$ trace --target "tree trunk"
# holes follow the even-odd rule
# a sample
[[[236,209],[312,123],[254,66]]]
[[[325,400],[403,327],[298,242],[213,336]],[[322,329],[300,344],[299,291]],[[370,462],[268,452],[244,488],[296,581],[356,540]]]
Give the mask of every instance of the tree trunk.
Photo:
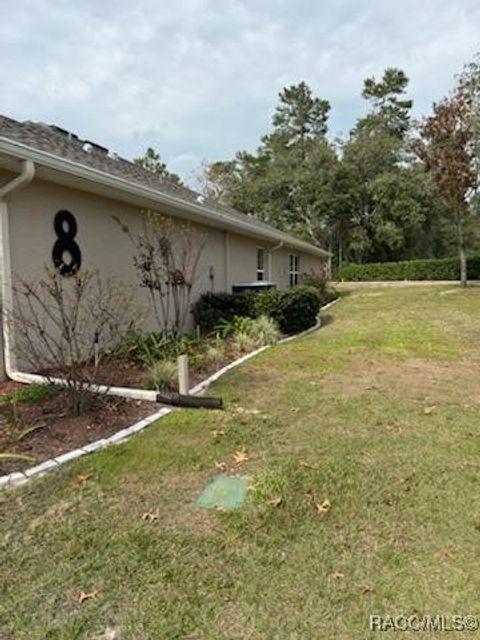
[[[467,265],[465,249],[464,231],[463,224],[463,217],[460,212],[457,219],[457,227],[458,243],[460,266],[460,278],[461,286],[466,287],[467,285]]]

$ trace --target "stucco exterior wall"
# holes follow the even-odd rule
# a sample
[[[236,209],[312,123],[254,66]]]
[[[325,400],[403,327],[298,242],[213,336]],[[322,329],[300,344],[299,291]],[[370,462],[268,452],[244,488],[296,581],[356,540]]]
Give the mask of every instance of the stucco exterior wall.
[[[52,249],[57,238],[53,225],[54,217],[59,210],[66,209],[74,215],[78,228],[75,240],[82,251],[82,265],[88,268],[99,268],[104,277],[115,276],[130,286],[137,283],[137,275],[133,265],[134,249],[129,238],[120,228],[114,217],[126,223],[132,233],[141,233],[143,228],[140,208],[111,199],[35,179],[30,185],[9,198],[10,239],[13,273],[23,278],[30,279],[38,278],[45,266],[52,266]],[[299,272],[320,269],[321,258],[284,247],[279,249],[264,241],[209,227],[196,225],[199,240],[204,244],[192,298],[207,290],[222,291],[229,290],[234,282],[256,281],[256,257],[258,247],[266,250],[266,279],[274,281],[278,287],[289,287],[289,262],[291,253],[299,254]],[[8,174],[0,172],[0,183],[9,179]]]
[[[13,277],[34,281],[42,278],[46,267],[53,267],[52,250],[57,238],[54,228],[54,218],[58,211],[65,209],[74,215],[78,227],[75,239],[82,253],[82,268],[98,268],[103,278],[114,276],[127,286],[135,286],[139,312],[144,318],[144,330],[157,330],[153,315],[148,313],[149,303],[147,291],[138,287],[138,276],[133,263],[135,250],[129,237],[121,229],[114,216],[127,225],[134,235],[143,231],[143,219],[140,208],[112,199],[36,179],[32,183],[12,195],[8,200],[12,270]],[[265,279],[272,280],[281,288],[289,286],[289,264],[291,251],[287,248],[277,248],[263,241],[210,227],[196,225],[199,241],[205,242],[192,294],[192,302],[204,291],[230,291],[233,283],[256,281],[257,250],[260,246],[266,250],[266,268]],[[320,269],[321,258],[296,252],[300,260],[300,272]],[[0,170],[0,184],[7,182],[13,175]],[[188,329],[193,327],[191,318]]]
[[[276,283],[278,288],[286,288],[290,286],[290,255],[294,254],[298,256],[298,268],[299,274],[309,273],[310,271],[319,272],[322,267],[322,261],[319,257],[294,250],[286,248],[282,248],[277,250],[273,250],[271,255],[272,271],[272,280]]]
[[[143,217],[139,208],[117,201],[42,181],[37,180],[12,196],[9,203],[10,242],[13,277],[34,280],[41,278],[46,267],[52,267],[52,250],[57,238],[54,228],[54,217],[59,210],[66,209],[74,215],[78,227],[75,239],[82,253],[82,268],[98,268],[103,278],[114,276],[127,286],[138,285],[138,278],[133,261],[135,249],[128,235],[123,232],[114,217],[125,223],[134,235],[143,232]],[[196,226],[197,240],[205,244],[197,270],[192,299],[205,290],[225,290],[225,248],[224,233],[220,230]],[[139,310],[148,307],[148,298],[146,290],[138,288]],[[145,315],[145,330],[155,330],[152,316]]]

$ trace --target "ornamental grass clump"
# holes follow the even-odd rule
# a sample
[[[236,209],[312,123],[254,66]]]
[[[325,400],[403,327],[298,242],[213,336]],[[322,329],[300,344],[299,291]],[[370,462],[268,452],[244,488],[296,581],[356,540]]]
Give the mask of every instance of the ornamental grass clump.
[[[166,360],[164,361],[158,361],[149,367],[149,386],[158,391],[174,391],[178,390],[177,371],[177,366],[175,362]]]

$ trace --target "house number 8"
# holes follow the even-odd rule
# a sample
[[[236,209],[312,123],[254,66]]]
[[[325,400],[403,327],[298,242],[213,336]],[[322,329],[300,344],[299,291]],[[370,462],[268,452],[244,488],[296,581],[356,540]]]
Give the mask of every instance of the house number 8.
[[[77,233],[77,224],[75,218],[69,211],[61,210],[56,215],[54,221],[54,227],[57,238],[52,251],[52,258],[55,267],[62,276],[72,276],[80,269],[81,263],[81,251],[74,239]]]

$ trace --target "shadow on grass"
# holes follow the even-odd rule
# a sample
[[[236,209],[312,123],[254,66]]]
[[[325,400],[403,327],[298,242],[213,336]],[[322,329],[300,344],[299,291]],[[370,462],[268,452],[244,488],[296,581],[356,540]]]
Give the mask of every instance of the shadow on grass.
[[[321,318],[321,328],[325,327],[334,322],[334,318],[332,315],[328,314],[323,315],[322,313]]]

